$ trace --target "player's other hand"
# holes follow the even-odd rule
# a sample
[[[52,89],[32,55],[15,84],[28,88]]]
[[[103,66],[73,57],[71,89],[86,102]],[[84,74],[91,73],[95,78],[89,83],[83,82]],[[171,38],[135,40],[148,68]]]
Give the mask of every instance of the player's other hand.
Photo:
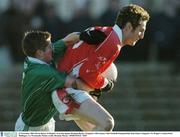
[[[97,45],[101,43],[105,40],[106,36],[105,33],[99,30],[95,30],[97,29],[93,30],[88,29],[80,33],[80,40],[82,40],[87,43],[90,44]]]
[[[65,45],[69,46],[70,45],[74,44],[79,41],[79,32],[75,32],[68,34],[65,38],[61,39],[64,41]]]
[[[108,80],[108,84],[103,88],[99,89],[95,89],[95,90],[89,92],[90,95],[97,101],[100,97],[102,94],[102,93],[106,93],[112,91],[112,90],[114,86],[114,81],[109,79],[106,80]]]
[[[114,87],[114,81],[113,81],[109,79],[107,79],[108,81],[108,83],[104,88],[100,89],[102,92],[108,92],[112,91],[112,90]]]
[[[68,75],[66,78],[65,83],[65,87],[74,87],[72,86],[76,85],[76,78],[72,76]]]

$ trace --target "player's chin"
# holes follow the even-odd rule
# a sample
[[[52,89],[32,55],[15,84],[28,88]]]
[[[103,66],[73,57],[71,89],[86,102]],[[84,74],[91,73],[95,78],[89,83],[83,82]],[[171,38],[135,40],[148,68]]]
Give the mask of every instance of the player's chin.
[[[131,46],[133,46],[131,47],[135,46],[136,43],[135,42],[128,45]]]
[[[133,41],[135,42],[132,42],[131,46],[135,46],[137,42],[138,41]]]

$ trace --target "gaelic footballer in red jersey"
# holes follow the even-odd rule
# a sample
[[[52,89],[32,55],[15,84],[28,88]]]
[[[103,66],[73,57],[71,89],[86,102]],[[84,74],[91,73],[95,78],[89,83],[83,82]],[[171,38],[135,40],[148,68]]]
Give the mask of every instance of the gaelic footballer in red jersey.
[[[109,80],[102,74],[109,68],[113,62],[118,56],[122,47],[126,45],[133,46],[135,45],[137,41],[143,38],[146,28],[146,24],[149,19],[149,14],[142,8],[136,5],[130,5],[122,8],[118,14],[117,18],[113,27],[93,27],[85,31],[80,34],[80,41],[73,45],[68,48],[63,58],[59,62],[58,69],[65,72],[70,73],[78,78],[82,79],[89,87],[96,89],[100,88],[103,89],[109,85]],[[94,130],[111,131],[114,126],[114,122],[113,118],[100,104],[89,97],[89,98],[82,100],[85,96],[80,96],[80,92],[85,93],[86,89],[82,90],[76,90],[67,88],[66,91],[70,94],[72,93],[73,98],[80,99],[82,103],[79,101],[80,105],[79,109],[74,109],[75,112],[71,111],[73,116],[77,116],[79,113],[79,120],[75,121],[79,127],[83,130],[90,131]],[[103,33],[103,34],[99,41],[96,37],[96,35]],[[79,93],[76,94],[76,91],[79,91]],[[85,95],[88,96],[88,94]]]
[[[91,35],[92,40],[96,38],[93,35],[93,30],[98,30],[104,33],[105,37],[102,41],[100,44],[95,44],[93,47],[92,43],[87,42],[87,41],[84,37],[80,38],[86,42],[81,41],[78,43],[69,47],[65,54],[64,58],[59,62],[58,69],[60,70],[67,71],[68,73],[72,72],[72,73],[86,82],[86,84],[95,89],[102,88],[106,86],[108,82],[107,79],[102,76],[101,73],[104,72],[117,57],[119,54],[121,48],[126,45],[134,46],[138,40],[143,39],[146,28],[146,25],[149,19],[149,14],[145,10],[140,7],[136,5],[130,5],[125,7],[119,12],[116,20],[116,24],[112,27],[93,27],[86,31],[88,35]],[[69,61],[67,60],[72,59]],[[134,16],[134,18],[131,17]]]
[[[68,47],[64,56],[59,62],[58,67],[58,69],[62,71],[66,71],[67,73],[71,73],[77,77],[79,77],[83,80],[91,87],[97,89],[105,87],[107,84],[107,79],[105,78],[101,75],[112,63],[117,57],[119,54],[121,48],[121,44],[122,34],[121,29],[116,25],[113,27],[96,27],[90,28],[90,31],[97,30],[103,31],[106,36],[103,42],[97,45],[87,44],[87,43],[83,41],[79,41],[78,43]]]

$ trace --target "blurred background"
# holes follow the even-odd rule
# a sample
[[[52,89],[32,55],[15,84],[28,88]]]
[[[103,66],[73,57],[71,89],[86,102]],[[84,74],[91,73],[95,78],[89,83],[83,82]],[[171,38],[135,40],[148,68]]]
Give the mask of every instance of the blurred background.
[[[21,49],[21,42],[24,32],[31,30],[44,30],[49,31],[52,35],[52,41],[55,41],[65,36],[69,33],[75,31],[82,31],[88,27],[100,25],[110,26],[114,25],[114,21],[118,11],[121,7],[131,3],[139,5],[143,7],[149,12],[151,17],[147,27],[145,38],[137,43],[136,47],[124,47],[115,63],[118,69],[118,80],[113,91],[110,93],[102,96],[99,101],[113,116],[115,120],[115,131],[176,131],[180,130],[180,27],[180,0],[103,0],[0,0],[0,111],[0,131],[7,131],[14,130],[14,124],[20,112],[20,87],[24,56]],[[80,129],[72,122],[60,121],[56,115],[56,131],[77,131]]]

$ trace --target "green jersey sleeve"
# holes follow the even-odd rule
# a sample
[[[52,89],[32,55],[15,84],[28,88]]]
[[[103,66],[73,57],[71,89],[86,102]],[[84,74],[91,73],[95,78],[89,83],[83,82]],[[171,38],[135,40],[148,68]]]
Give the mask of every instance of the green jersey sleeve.
[[[41,68],[41,72],[38,72],[40,78],[41,77],[43,79],[44,79],[42,86],[43,85],[42,89],[43,87],[42,91],[43,90],[47,92],[51,92],[57,89],[58,88],[63,88],[65,84],[65,81],[67,74],[63,72],[60,72],[56,70],[53,68],[47,67],[49,66],[43,66],[45,67]]]
[[[54,51],[52,52],[54,52],[53,57],[55,62],[57,62],[61,56],[62,57],[64,55],[66,48],[66,46],[63,40],[60,40],[56,41],[54,44],[53,42],[53,47]]]

